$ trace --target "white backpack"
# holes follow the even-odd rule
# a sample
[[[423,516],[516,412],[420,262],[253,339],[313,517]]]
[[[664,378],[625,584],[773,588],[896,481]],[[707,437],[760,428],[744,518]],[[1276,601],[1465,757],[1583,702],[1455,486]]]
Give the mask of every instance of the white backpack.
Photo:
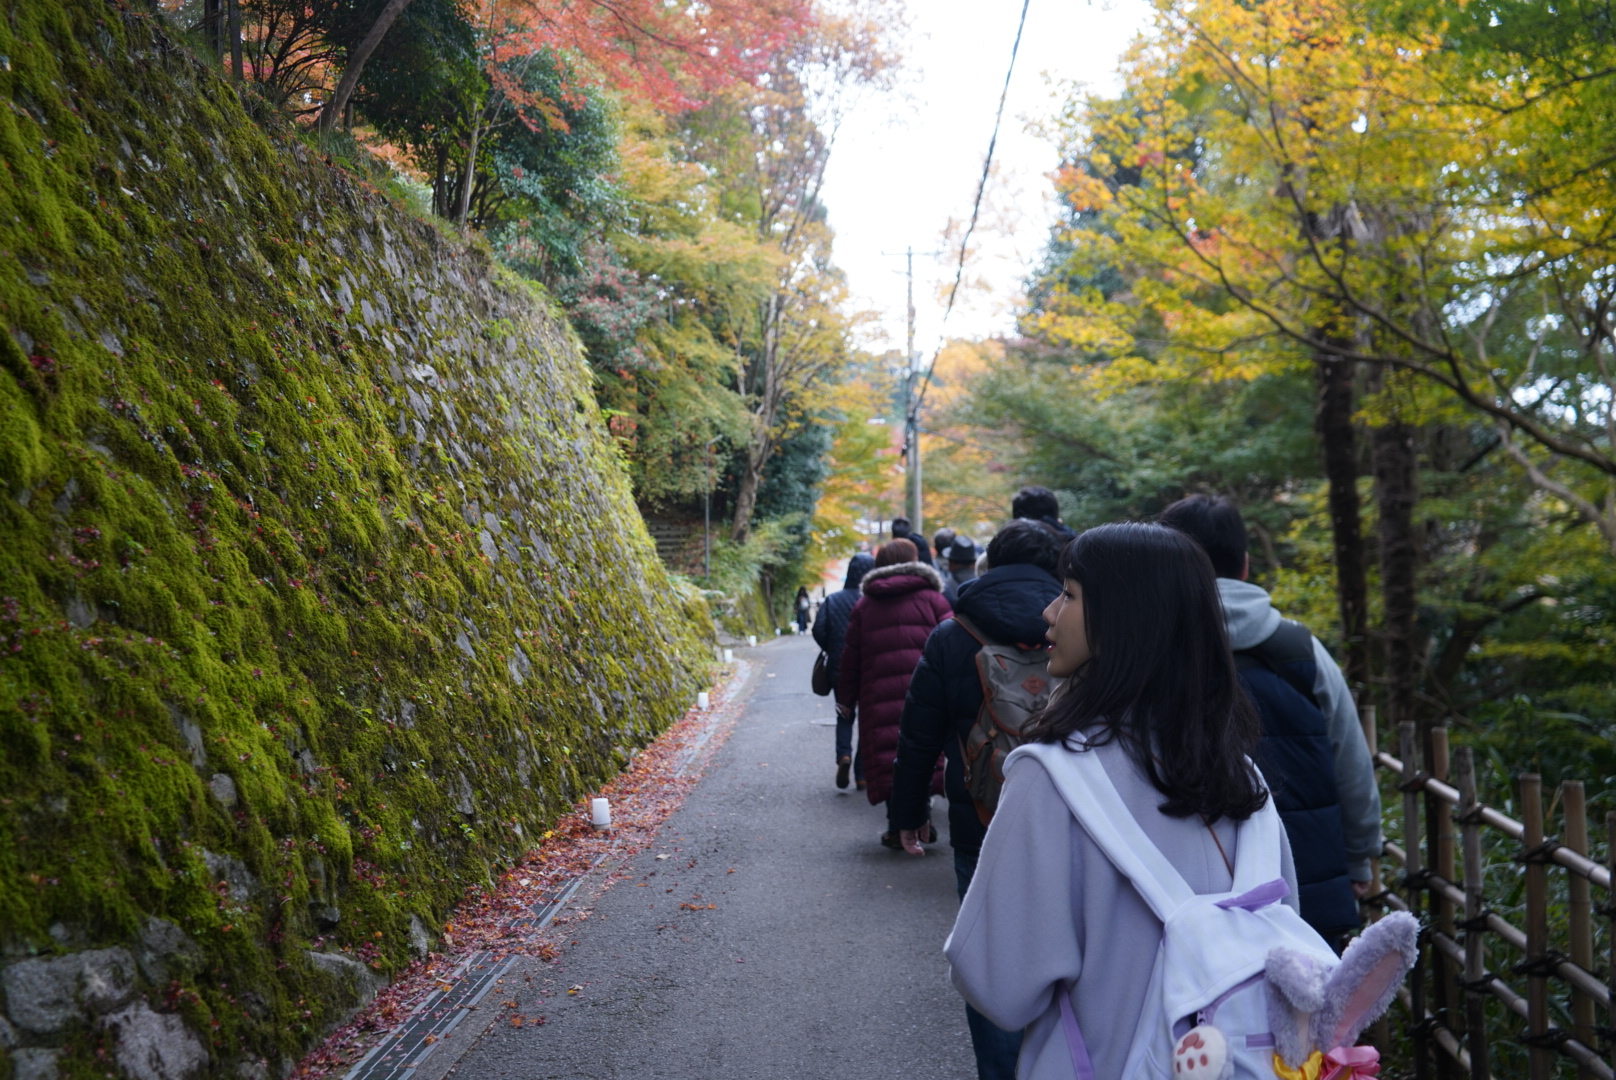
[[[1233,888],[1229,893],[1195,894],[1132,816],[1095,753],[1039,743],[1020,746],[1005,764],[1024,754],[1038,758],[1083,828],[1163,923],[1163,938],[1120,1080],[1254,1080],[1296,1075],[1306,1062],[1314,1067],[1303,1076],[1353,1077],[1378,1058],[1373,1048],[1353,1046],[1361,1030],[1384,1012],[1416,957],[1417,921],[1399,912],[1374,923],[1339,959],[1322,937],[1281,901],[1289,893],[1280,866],[1281,821],[1272,801],[1238,826]],[[1095,1079],[1067,985],[1056,991],[1077,1080]]]

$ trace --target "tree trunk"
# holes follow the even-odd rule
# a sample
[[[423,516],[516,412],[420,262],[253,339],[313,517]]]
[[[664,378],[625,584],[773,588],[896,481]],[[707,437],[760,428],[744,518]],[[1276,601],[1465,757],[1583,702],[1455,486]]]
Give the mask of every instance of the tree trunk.
[[[439,216],[447,218],[449,201],[449,187],[447,179],[448,167],[448,146],[440,141],[436,149],[436,165],[433,181],[433,212]]]
[[[1322,354],[1315,359],[1319,385],[1316,419],[1328,489],[1328,503],[1331,520],[1338,599],[1346,657],[1345,674],[1350,686],[1357,690],[1367,685],[1370,673],[1367,627],[1368,596],[1365,555],[1357,481],[1357,447],[1353,423],[1355,363]]]
[[[1378,515],[1387,693],[1387,728],[1395,731],[1400,722],[1418,720],[1418,696],[1422,666],[1421,649],[1416,635],[1417,579],[1420,545],[1414,526],[1414,514],[1417,498],[1417,459],[1414,427],[1395,419],[1373,428],[1372,442]]]
[[[228,13],[227,28],[234,80],[239,83],[244,80],[244,65],[241,39],[240,0],[226,0]]]
[[[737,490],[731,536],[732,541],[743,544],[750,535],[751,518],[755,508],[769,454],[772,448],[764,436],[754,437],[748,447],[748,460]]]
[[[457,224],[464,227],[467,221],[475,175],[476,162],[483,125],[483,111],[480,107],[476,113],[469,143],[467,160],[458,193],[458,203],[454,219]]]
[[[743,542],[749,537],[751,521],[765,469],[774,449],[774,425],[780,402],[780,382],[778,368],[780,361],[780,323],[783,305],[777,292],[766,301],[762,353],[752,391],[758,396],[753,412],[755,428],[748,446],[748,459],[737,494],[731,535],[735,542]],[[746,390],[743,368],[742,393]]]
[[[342,76],[331,97],[322,108],[318,121],[318,128],[323,134],[333,129],[344,111],[367,62],[395,20],[411,0],[389,0],[348,61]]]
[[[201,25],[204,38],[217,61],[222,61],[225,54],[226,22],[223,12],[222,0],[204,0],[204,4]]]

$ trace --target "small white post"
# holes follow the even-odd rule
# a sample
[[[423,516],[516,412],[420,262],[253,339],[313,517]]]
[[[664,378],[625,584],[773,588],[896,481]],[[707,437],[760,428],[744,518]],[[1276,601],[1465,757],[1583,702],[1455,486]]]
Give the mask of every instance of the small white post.
[[[609,800],[603,797],[591,799],[591,826],[598,830],[603,830],[611,827],[611,812]]]
[[[729,648],[722,649],[723,655],[723,661],[726,663],[732,663],[734,659],[733,650]]]
[[[751,647],[756,647],[757,643],[756,635],[748,635],[748,645]]]
[[[710,696],[708,692],[704,691],[698,693],[697,698],[697,708],[701,710],[707,710],[710,706]]]

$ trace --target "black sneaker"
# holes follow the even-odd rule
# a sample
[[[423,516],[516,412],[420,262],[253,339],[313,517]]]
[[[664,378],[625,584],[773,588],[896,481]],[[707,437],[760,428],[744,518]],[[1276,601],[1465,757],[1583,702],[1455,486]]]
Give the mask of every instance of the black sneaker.
[[[846,789],[849,785],[849,778],[852,761],[851,756],[845,755],[839,759],[836,774],[835,784],[838,789]]]
[[[880,837],[880,842],[883,846],[893,850],[903,850],[903,846],[899,834],[897,830],[889,830]]]

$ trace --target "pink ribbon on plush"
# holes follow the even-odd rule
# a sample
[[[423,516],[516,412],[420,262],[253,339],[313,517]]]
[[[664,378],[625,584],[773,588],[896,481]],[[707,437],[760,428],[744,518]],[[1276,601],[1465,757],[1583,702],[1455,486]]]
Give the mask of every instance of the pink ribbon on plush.
[[[1321,1071],[1320,1080],[1354,1080],[1377,1077],[1379,1070],[1379,1054],[1377,1048],[1370,1046],[1336,1047],[1324,1056],[1325,1069]]]

